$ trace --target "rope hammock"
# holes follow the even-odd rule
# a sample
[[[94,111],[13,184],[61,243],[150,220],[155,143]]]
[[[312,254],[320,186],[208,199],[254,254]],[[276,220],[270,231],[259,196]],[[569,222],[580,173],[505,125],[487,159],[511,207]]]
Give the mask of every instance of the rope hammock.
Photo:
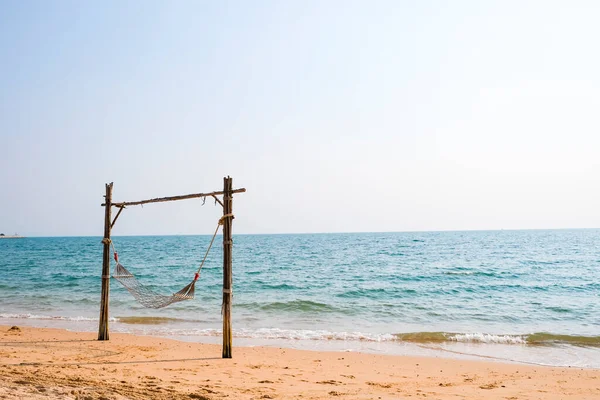
[[[195,291],[195,282],[199,279],[201,270],[206,260],[218,232],[219,228],[227,217],[233,217],[233,214],[226,214],[220,218],[205,255],[191,282],[179,291],[170,295],[163,295],[156,292],[139,282],[134,275],[127,270],[119,261],[118,253],[117,253],[111,240],[111,244],[116,265],[112,276],[127,289],[134,298],[145,307],[157,309],[166,307],[170,305],[181,301],[193,299]]]

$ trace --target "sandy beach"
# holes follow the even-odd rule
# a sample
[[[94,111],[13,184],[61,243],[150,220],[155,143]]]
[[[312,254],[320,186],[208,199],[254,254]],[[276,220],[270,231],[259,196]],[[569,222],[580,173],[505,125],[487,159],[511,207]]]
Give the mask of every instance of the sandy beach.
[[[343,352],[320,352],[262,347],[234,348],[233,359],[221,359],[221,346],[125,334],[112,334],[110,341],[98,342],[94,333],[80,333],[56,329],[0,326],[0,398],[8,399],[316,399],[342,398],[347,399],[389,399],[414,398],[449,399],[600,399],[600,370],[572,368],[559,368],[438,358],[390,356]]]

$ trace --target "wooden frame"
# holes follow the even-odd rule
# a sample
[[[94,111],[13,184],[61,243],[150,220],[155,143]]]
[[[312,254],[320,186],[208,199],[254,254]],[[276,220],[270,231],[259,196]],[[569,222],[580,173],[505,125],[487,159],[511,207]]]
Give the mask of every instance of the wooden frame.
[[[103,247],[102,284],[98,340],[109,340],[109,303],[110,281],[110,255],[111,231],[125,207],[145,204],[199,198],[213,197],[223,208],[223,299],[222,307],[223,321],[223,347],[222,358],[232,358],[231,308],[232,292],[232,221],[234,217],[232,213],[233,199],[233,194],[246,192],[246,188],[232,189],[232,177],[225,177],[223,191],[218,191],[149,199],[145,200],[129,202],[112,202],[112,195],[113,183],[105,184],[105,202],[101,204],[105,209],[104,237],[102,241]],[[111,212],[113,206],[120,209],[111,223]],[[222,201],[216,196],[223,195]]]

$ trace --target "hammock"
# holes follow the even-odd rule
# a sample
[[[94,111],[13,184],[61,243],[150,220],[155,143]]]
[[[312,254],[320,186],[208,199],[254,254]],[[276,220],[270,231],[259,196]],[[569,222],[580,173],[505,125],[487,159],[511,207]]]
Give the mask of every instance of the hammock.
[[[135,276],[128,271],[118,260],[113,275],[114,278],[119,282],[132,294],[134,298],[144,306],[148,308],[162,308],[170,305],[174,303],[194,298],[195,287],[195,283],[199,274],[197,273],[193,281],[179,291],[170,295],[160,295],[138,281]]]
[[[192,281],[181,290],[170,295],[162,295],[154,291],[148,287],[140,283],[133,274],[128,271],[119,261],[118,255],[111,240],[116,265],[112,276],[128,290],[139,303],[148,308],[152,308],[156,309],[166,307],[174,303],[194,298],[195,286],[196,281],[199,279],[201,270],[207,257],[219,229],[226,217],[233,217],[233,214],[227,214],[220,218],[213,236],[200,266],[196,272]]]

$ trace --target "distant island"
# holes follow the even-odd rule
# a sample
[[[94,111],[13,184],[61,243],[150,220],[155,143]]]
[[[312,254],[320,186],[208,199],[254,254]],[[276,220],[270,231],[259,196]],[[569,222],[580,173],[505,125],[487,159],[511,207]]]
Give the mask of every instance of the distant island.
[[[4,233],[0,233],[0,239],[13,239],[24,238],[24,236],[19,235],[15,233],[14,235],[5,235]]]

